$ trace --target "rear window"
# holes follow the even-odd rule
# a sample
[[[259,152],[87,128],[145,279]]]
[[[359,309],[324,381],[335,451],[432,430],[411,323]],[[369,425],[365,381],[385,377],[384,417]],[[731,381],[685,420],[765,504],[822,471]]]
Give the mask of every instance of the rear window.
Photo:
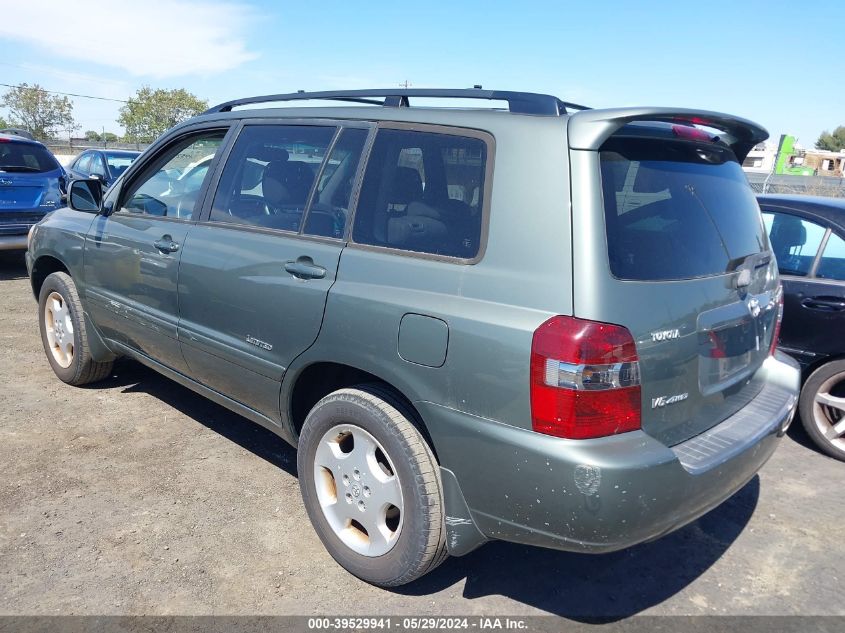
[[[481,246],[483,198],[488,144],[479,138],[449,134],[387,129],[381,129],[378,133],[369,159],[360,194],[353,227],[353,240],[358,243],[414,252],[469,259],[477,256]]]
[[[0,143],[0,170],[7,172],[38,173],[50,171],[60,168],[58,163],[50,152],[45,148],[34,144],[14,142]]]
[[[688,142],[645,139],[613,138],[602,147],[600,158],[609,261],[612,273],[616,278],[632,280],[673,280],[718,275],[734,269],[748,256],[768,249],[767,240],[756,199],[735,156],[729,149],[715,145]]]

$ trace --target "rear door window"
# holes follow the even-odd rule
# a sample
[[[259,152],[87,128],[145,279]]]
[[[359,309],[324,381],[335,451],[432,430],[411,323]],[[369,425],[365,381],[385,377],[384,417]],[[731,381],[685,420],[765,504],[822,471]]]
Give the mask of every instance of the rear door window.
[[[239,135],[221,176],[210,217],[211,221],[239,224],[295,232],[300,230],[305,209],[330,143],[336,132],[336,126],[247,125]]]
[[[309,235],[336,238],[343,238],[345,229],[349,214],[354,185],[360,159],[369,130],[358,128],[345,128],[332,150],[323,168],[311,207],[308,211],[303,233]]]
[[[352,240],[357,243],[415,252],[469,259],[477,256],[481,247],[483,196],[487,158],[487,143],[481,138],[449,134],[389,129],[381,129],[378,133],[369,159],[355,215]]]
[[[611,139],[601,148],[600,159],[609,262],[613,275],[621,279],[650,281],[696,278],[723,274],[736,268],[748,256],[766,250],[768,246],[757,203],[752,190],[733,153],[723,146],[692,142],[620,137]]]

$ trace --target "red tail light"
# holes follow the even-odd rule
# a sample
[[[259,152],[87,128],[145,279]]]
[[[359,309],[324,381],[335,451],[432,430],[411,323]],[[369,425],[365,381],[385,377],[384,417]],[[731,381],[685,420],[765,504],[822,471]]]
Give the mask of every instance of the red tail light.
[[[710,331],[708,335],[709,341],[711,345],[710,354],[710,358],[719,359],[727,358],[727,354],[724,342],[717,331]]]
[[[635,430],[641,427],[641,396],[638,358],[635,343],[629,331],[621,326],[557,315],[544,323],[534,333],[531,352],[530,375],[532,426],[536,432],[572,439],[594,438]]]
[[[772,339],[769,351],[770,355],[774,355],[777,346],[783,318],[784,305],[783,293],[782,289],[779,289],[778,296],[778,304],[776,317],[772,335]]]
[[[713,142],[715,137],[703,130],[685,125],[672,125],[672,131],[675,136],[683,139],[707,142]]]

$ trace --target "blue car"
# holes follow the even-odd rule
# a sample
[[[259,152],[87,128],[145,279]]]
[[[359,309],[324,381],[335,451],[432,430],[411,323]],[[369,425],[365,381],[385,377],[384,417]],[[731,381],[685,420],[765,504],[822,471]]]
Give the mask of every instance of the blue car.
[[[30,228],[48,213],[64,205],[66,180],[66,173],[50,151],[42,143],[19,136],[0,134],[0,250],[25,250],[27,246],[27,235]]]
[[[109,187],[132,163],[140,155],[140,151],[120,150],[109,150],[89,149],[82,152],[69,166],[67,170],[70,179],[83,178],[81,179],[94,178],[99,179],[103,184],[105,188]]]

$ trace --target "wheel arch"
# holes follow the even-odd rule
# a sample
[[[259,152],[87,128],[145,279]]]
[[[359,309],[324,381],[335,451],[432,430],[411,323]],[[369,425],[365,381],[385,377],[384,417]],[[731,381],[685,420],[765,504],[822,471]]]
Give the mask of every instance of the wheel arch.
[[[57,257],[45,254],[38,257],[34,260],[30,276],[31,287],[35,298],[38,300],[41,288],[47,276],[55,272],[63,272],[73,277],[67,265]]]
[[[839,352],[841,353],[832,354],[816,360],[809,364],[802,372],[802,388],[804,383],[815,371],[832,362],[841,361],[845,360],[845,352]]]
[[[384,391],[386,396],[396,401],[390,404],[398,405],[411,418],[411,422],[417,426],[437,458],[437,450],[423,418],[409,397],[399,387],[381,376],[351,365],[332,361],[314,361],[298,369],[287,390],[283,392],[283,402],[294,440],[297,440],[308,413],[320,399],[339,389],[365,384],[373,385]]]
[[[30,274],[30,281],[35,300],[39,301],[41,289],[48,276],[53,273],[60,272],[67,274],[78,288],[78,283],[70,269],[61,259],[51,254],[44,254],[37,257],[33,262]],[[100,331],[87,311],[83,309],[82,316],[87,327],[88,341],[92,356],[96,362],[107,362],[116,359],[118,355],[109,346],[102,337]]]

